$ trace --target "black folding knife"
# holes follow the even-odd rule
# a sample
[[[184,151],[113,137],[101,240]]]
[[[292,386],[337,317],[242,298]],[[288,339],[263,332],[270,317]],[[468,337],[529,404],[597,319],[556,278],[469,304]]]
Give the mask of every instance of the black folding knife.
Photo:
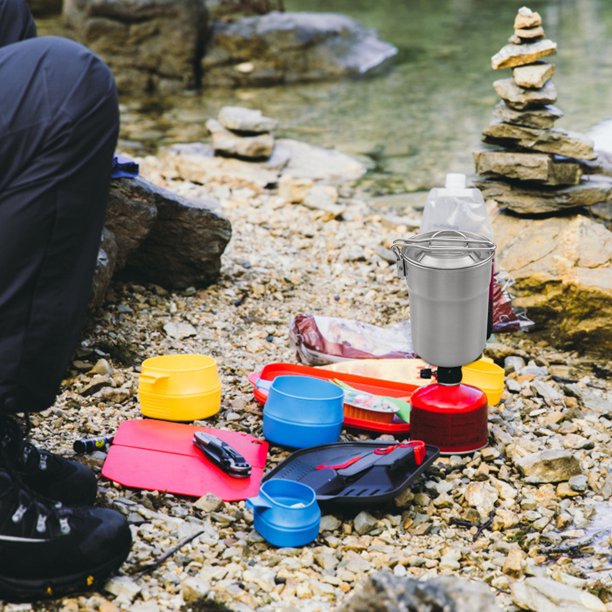
[[[251,474],[251,466],[242,455],[227,443],[214,435],[204,432],[195,432],[193,440],[193,444],[221,469],[230,476],[237,478],[248,478]]]

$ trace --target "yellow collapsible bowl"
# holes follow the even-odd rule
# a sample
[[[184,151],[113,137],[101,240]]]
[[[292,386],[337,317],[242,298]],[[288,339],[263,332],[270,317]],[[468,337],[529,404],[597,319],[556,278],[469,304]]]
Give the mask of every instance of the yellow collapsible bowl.
[[[138,397],[143,415],[153,418],[176,421],[189,421],[205,418],[215,414],[220,410],[221,388],[215,359],[209,356],[196,354],[177,354],[153,357],[144,361],[139,379]]]
[[[489,406],[494,406],[500,401],[504,385],[504,369],[485,358],[483,358],[466,365],[462,366],[462,383],[474,386],[481,389],[487,396]]]

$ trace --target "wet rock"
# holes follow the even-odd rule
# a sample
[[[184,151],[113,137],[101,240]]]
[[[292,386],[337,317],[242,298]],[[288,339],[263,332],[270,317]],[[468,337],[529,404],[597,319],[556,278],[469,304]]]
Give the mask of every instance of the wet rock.
[[[516,464],[528,482],[535,483],[551,483],[567,481],[572,477],[581,474],[582,470],[580,464],[574,454],[565,450],[546,450],[526,455],[517,460]]]
[[[492,223],[497,242],[496,261],[516,280],[513,289],[515,306],[528,308],[529,315],[537,324],[536,331],[545,335],[549,341],[559,346],[573,346],[584,349],[583,342],[588,342],[589,349],[607,355],[612,338],[609,322],[612,315],[612,286],[610,282],[610,267],[612,263],[612,233],[600,225],[583,216],[579,216],[538,220],[526,220],[493,212]]]
[[[397,610],[415,611],[420,610],[453,610],[457,612],[499,612],[500,608],[496,605],[494,595],[488,586],[481,582],[463,580],[449,576],[420,581],[412,578],[395,576],[389,572],[378,572],[371,575],[359,586],[348,600],[339,606],[338,612],[391,612]]]
[[[556,128],[548,130],[542,130],[498,122],[493,122],[482,131],[487,142],[495,143],[506,141],[512,141],[513,145],[536,151],[555,154],[578,159],[592,160],[597,157],[591,140],[577,133],[572,133]]]
[[[557,44],[551,40],[545,39],[534,43],[516,45],[512,44],[506,45],[496,54],[491,59],[491,65],[493,69],[501,69],[530,64],[550,55],[555,54],[557,49]]]
[[[251,159],[268,159],[272,153],[274,146],[274,139],[269,133],[257,134],[250,136],[238,135],[227,129],[218,121],[214,119],[209,119],[205,124],[212,136],[212,143],[215,153]]]
[[[517,67],[513,69],[513,80],[519,87],[526,88],[535,88],[540,90],[554,74],[555,70],[555,65],[545,62],[538,63]]]
[[[563,117],[563,113],[560,109],[553,105],[547,105],[541,108],[525,109],[521,111],[516,110],[507,105],[502,99],[494,109],[494,117],[506,123],[523,126],[544,129],[548,129],[554,126],[555,121]]]
[[[309,13],[274,12],[260,16],[248,17],[227,22],[217,21],[214,25],[202,64],[204,85],[231,87],[314,81],[364,74],[384,64],[398,52],[394,46],[382,41],[370,30],[365,29],[353,20],[345,16],[328,13]]]
[[[197,82],[196,65],[200,62],[207,23],[204,3],[197,0],[178,0],[171,2],[163,0],[142,0],[135,2],[128,0],[67,0],[64,4],[64,15],[78,39],[103,58],[113,70],[119,90],[123,92],[143,93],[154,91],[171,91],[195,86]]]
[[[226,129],[238,132],[245,132],[259,134],[272,132],[278,125],[278,121],[269,117],[264,116],[260,110],[241,107],[230,106],[226,106],[221,108],[218,115],[218,120]]]
[[[554,103],[557,98],[557,92],[552,82],[547,82],[543,87],[536,89],[527,89],[519,86],[512,78],[496,80],[493,84],[494,88],[497,93],[506,103],[511,108],[517,110],[523,110],[531,107],[545,105]]]
[[[515,604],[522,608],[536,612],[604,612],[606,607],[599,598],[587,592],[561,583],[548,578],[531,577],[522,582],[516,582],[511,585],[512,599]]]
[[[484,176],[498,176],[525,181],[534,181],[541,182],[551,185],[575,185],[579,183],[582,175],[582,169],[579,164],[566,161],[557,161],[553,155],[539,154],[511,151],[478,151],[474,153],[475,167],[477,173]]]

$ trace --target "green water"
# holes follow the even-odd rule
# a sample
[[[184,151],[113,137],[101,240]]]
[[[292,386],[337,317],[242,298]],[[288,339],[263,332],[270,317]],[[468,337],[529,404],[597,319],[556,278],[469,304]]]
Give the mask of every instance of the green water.
[[[492,71],[489,58],[503,46],[512,32],[514,16],[523,3],[493,0],[285,0],[287,10],[330,11],[352,16],[398,48],[398,54],[386,72],[369,78],[259,89],[209,90],[141,101],[123,98],[122,149],[136,154],[176,142],[208,140],[204,121],[228,103],[258,108],[280,120],[279,135],[293,137],[353,154],[368,155],[374,162],[370,175],[373,191],[381,193],[420,190],[439,183],[447,171],[472,173],[472,151],[479,146],[481,130],[488,124],[497,98],[491,82],[511,75],[510,71]],[[612,0],[538,0],[528,5],[541,13],[546,35],[558,43],[558,54],[548,59],[558,68],[553,80],[559,94],[557,105],[566,113],[557,126],[583,132],[596,124],[612,117]]]

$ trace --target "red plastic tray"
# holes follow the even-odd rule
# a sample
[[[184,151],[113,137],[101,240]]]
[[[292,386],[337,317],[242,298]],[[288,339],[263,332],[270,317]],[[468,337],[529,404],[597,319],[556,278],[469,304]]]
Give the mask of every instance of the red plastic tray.
[[[260,381],[272,382],[279,375],[297,375],[310,376],[327,380],[340,380],[359,390],[365,391],[377,395],[395,397],[408,401],[415,390],[420,387],[414,385],[354,375],[295,364],[278,362],[266,365],[260,372],[252,372],[247,379],[254,385],[254,397],[262,404],[266,402],[268,391],[259,386]],[[390,433],[401,434],[410,432],[410,424],[403,421],[396,416],[391,423],[384,423],[345,416],[343,424],[347,427],[382,433]]]

